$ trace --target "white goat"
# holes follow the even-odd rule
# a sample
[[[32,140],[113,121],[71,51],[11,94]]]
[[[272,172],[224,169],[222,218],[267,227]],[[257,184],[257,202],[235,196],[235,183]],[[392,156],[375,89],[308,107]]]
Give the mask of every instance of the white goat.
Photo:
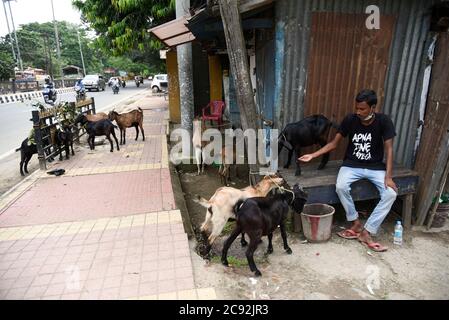
[[[211,246],[214,241],[220,234],[229,218],[235,218],[234,207],[238,201],[253,197],[264,197],[273,189],[280,186],[283,182],[282,178],[272,175],[274,176],[266,176],[258,183],[254,186],[249,186],[243,189],[238,189],[230,187],[219,187],[209,201],[199,196],[194,201],[207,208],[205,220],[200,228],[202,233],[207,237],[208,243],[204,253],[207,254],[210,250]],[[242,235],[242,246],[246,243]]]
[[[203,122],[201,118],[197,119],[199,118],[193,120],[193,132],[192,141],[193,147],[195,151],[195,157],[197,165],[198,171],[198,175],[202,172],[204,172],[204,166],[205,152],[204,147],[206,142],[202,140],[202,134],[204,131],[204,127]]]

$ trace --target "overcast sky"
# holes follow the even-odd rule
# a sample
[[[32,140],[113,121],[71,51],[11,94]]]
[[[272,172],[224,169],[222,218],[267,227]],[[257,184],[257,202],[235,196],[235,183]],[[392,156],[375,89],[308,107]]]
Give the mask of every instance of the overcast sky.
[[[53,21],[51,2],[50,0],[18,0],[10,2],[14,21],[17,30],[21,24],[24,24],[32,22],[37,22],[41,23],[51,21]],[[80,12],[73,8],[70,0],[53,0],[55,15],[56,20],[64,20],[72,23],[79,24],[81,23],[80,18]],[[0,2],[0,36],[5,36],[8,32],[3,6]],[[7,11],[11,32],[12,32],[12,27],[9,15],[9,8],[7,3],[5,3]]]

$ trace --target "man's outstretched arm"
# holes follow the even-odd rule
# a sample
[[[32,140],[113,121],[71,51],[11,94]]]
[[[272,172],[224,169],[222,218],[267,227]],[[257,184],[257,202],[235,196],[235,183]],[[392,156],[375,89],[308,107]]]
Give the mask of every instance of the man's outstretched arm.
[[[307,154],[300,157],[298,160],[303,162],[307,162],[311,161],[311,160],[336,149],[339,143],[343,138],[343,136],[339,133],[337,133],[332,141],[327,144],[326,145],[315,152],[311,154]]]

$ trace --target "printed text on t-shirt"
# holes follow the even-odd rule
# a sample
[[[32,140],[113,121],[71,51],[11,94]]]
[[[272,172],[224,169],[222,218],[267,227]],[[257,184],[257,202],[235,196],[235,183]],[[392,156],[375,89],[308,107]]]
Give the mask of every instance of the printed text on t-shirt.
[[[363,134],[359,133],[360,134],[354,134],[353,138],[352,139],[352,143],[354,144],[354,148],[353,155],[354,155],[360,160],[370,160],[371,158],[371,142],[372,138],[371,133],[367,133]]]

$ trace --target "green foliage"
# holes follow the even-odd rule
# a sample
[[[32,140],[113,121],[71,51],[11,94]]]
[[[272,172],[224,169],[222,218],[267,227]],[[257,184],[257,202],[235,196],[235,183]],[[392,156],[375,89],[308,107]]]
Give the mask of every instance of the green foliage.
[[[235,221],[228,221],[225,225],[222,231],[224,235],[225,234],[230,234],[234,228],[235,226]]]
[[[160,60],[158,51],[149,50],[147,46],[144,52],[133,50],[126,54],[119,56],[112,56],[111,52],[102,49],[98,43],[101,39],[92,39],[88,36],[89,30],[67,22],[57,22],[60,42],[61,56],[61,64],[58,63],[53,22],[23,24],[17,32],[21,53],[24,68],[30,67],[42,69],[57,79],[60,75],[60,66],[73,65],[82,67],[77,31],[80,33],[80,40],[87,74],[103,73],[104,68],[111,67],[131,73],[146,76],[164,71],[165,67],[163,61]],[[11,35],[7,35],[4,40],[0,42],[0,78],[7,79],[13,75],[14,62],[12,59],[10,45]]]
[[[227,259],[230,266],[239,267],[248,266],[248,262],[246,258],[240,259],[236,257],[232,256],[228,256]],[[216,263],[221,263],[221,257],[217,256],[213,256],[211,259],[211,262]]]
[[[14,66],[14,62],[10,47],[3,41],[0,40],[0,80],[9,80],[9,78],[13,76]]]
[[[99,50],[92,45],[92,40],[87,37],[87,30],[70,23],[63,21],[57,22],[61,54],[61,61],[58,63],[54,30],[54,26],[52,22],[40,23],[35,22],[22,25],[17,31],[17,35],[24,68],[30,67],[43,69],[49,74],[56,77],[60,77],[60,66],[73,65],[82,67],[77,31],[80,31],[80,40],[86,66],[87,72],[100,72],[103,67],[101,60],[101,55],[98,54]],[[13,38],[9,33],[5,38],[5,44],[9,45]]]
[[[98,37],[96,41],[97,45],[104,50],[109,50],[114,55],[121,55],[132,50],[144,51],[148,48],[154,50],[158,50],[162,47],[154,39],[152,40],[147,30],[153,27],[171,20],[175,18],[175,0],[72,0],[73,5],[81,11],[83,20],[91,26],[97,33]]]

